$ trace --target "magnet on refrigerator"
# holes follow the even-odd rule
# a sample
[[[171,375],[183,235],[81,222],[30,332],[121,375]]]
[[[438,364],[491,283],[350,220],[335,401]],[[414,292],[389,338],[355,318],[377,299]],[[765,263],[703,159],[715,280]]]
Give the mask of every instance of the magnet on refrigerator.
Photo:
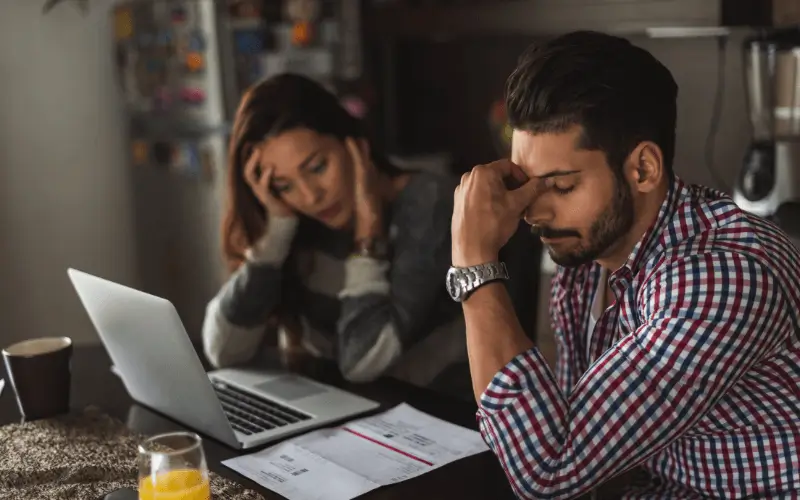
[[[285,9],[287,18],[292,22],[291,40],[294,45],[304,47],[309,45],[314,41],[315,29],[314,25],[318,19],[322,9],[321,7],[320,0],[286,0]]]
[[[294,23],[292,30],[292,44],[303,47],[310,45],[314,37],[314,30],[313,25],[309,22],[302,21]]]
[[[192,178],[200,178],[202,171],[201,172],[202,167],[200,154],[198,146],[196,144],[187,145],[188,161],[185,173]]]
[[[200,160],[203,178],[208,182],[213,182],[215,170],[214,156],[212,150],[208,146],[204,146],[206,147],[201,148],[200,155]]]
[[[236,52],[240,54],[246,54],[251,55],[260,53],[264,48],[265,33],[260,29],[250,29],[246,30],[238,30],[233,33],[234,45]]]
[[[193,105],[198,105],[203,103],[206,99],[206,95],[204,90],[200,88],[183,88],[180,92],[180,97],[182,102],[186,104]]]
[[[202,52],[206,50],[206,43],[205,38],[201,30],[194,30],[189,34],[188,47],[190,51],[198,52]]]
[[[200,162],[197,145],[192,142],[183,142],[175,145],[169,167],[171,172],[190,177],[198,177],[200,170]]]
[[[149,146],[147,142],[142,140],[133,140],[131,145],[132,155],[132,159],[134,166],[143,166],[147,164],[149,160]]]
[[[134,33],[134,29],[132,11],[128,8],[117,8],[114,13],[114,30],[115,40],[120,41],[130,39]]]
[[[257,2],[253,0],[229,0],[228,5],[228,11],[231,18],[238,19],[257,19],[261,17],[262,11]]]
[[[314,22],[319,19],[322,9],[320,0],[285,0],[285,10],[287,18],[293,22]]]
[[[185,7],[181,5],[177,5],[172,7],[170,11],[170,21],[175,24],[181,24],[187,22],[187,12]]]
[[[204,69],[205,65],[204,58],[203,54],[199,52],[191,52],[186,55],[185,60],[185,66],[188,71],[192,73],[198,72]]]
[[[173,161],[173,158],[175,154],[175,149],[173,144],[163,141],[159,141],[152,144],[151,154],[156,167],[166,169],[170,167]]]

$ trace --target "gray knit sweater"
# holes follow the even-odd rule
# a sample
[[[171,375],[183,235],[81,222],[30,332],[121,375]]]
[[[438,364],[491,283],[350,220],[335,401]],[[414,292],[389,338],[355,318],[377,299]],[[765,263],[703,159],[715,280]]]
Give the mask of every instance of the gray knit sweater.
[[[312,220],[303,218],[272,218],[266,235],[247,251],[246,261],[232,276],[208,305],[203,330],[205,352],[212,364],[221,367],[249,361],[258,352],[269,318],[278,306],[299,317],[303,326],[303,344],[314,354],[335,359],[345,377],[353,381],[367,381],[387,373],[424,386],[449,365],[465,358],[466,349],[460,308],[445,293],[444,278],[450,263],[450,227],[456,179],[429,173],[415,173],[387,211],[386,222],[392,254],[387,261],[351,256],[353,236],[347,232],[331,230]]]

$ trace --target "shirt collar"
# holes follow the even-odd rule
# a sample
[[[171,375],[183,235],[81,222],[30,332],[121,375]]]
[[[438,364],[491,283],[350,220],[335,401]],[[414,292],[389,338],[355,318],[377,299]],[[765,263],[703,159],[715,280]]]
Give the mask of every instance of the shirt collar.
[[[622,272],[631,276],[635,275],[650,258],[663,252],[667,246],[671,246],[679,239],[683,239],[688,235],[684,234],[687,224],[680,224],[684,217],[692,214],[683,214],[682,203],[687,193],[686,184],[675,174],[672,181],[669,185],[667,193],[657,216],[633,249],[625,263],[615,274]]]

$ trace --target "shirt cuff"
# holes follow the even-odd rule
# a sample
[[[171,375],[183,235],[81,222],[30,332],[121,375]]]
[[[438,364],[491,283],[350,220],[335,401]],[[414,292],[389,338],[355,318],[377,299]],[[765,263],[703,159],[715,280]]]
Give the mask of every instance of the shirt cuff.
[[[285,217],[280,217],[270,216],[266,233],[250,248],[245,253],[247,260],[257,263],[266,264],[281,264],[285,261],[289,254],[299,221],[299,218],[293,216]]]
[[[388,295],[390,291],[390,285],[387,275],[389,268],[389,262],[369,257],[354,256],[347,259],[345,263],[345,281],[344,286],[339,295],[340,299],[351,297],[356,297],[369,294]]]

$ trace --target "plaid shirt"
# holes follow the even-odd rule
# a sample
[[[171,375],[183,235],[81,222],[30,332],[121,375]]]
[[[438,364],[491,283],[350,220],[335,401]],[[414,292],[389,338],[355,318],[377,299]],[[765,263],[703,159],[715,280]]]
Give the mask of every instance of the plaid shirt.
[[[594,263],[571,269],[559,268],[552,287],[551,317],[558,344],[558,367],[554,375],[536,348],[517,356],[499,372],[481,397],[478,418],[482,435],[498,457],[517,495],[523,498],[573,498],[638,465],[650,476],[647,484],[632,485],[625,498],[694,498],[704,496],[723,498],[800,498],[800,286],[800,254],[774,225],[740,210],[727,196],[707,188],[687,185],[675,178],[656,220],[620,269],[608,275],[614,302],[599,318],[591,335],[586,335],[592,303],[602,269]]]

